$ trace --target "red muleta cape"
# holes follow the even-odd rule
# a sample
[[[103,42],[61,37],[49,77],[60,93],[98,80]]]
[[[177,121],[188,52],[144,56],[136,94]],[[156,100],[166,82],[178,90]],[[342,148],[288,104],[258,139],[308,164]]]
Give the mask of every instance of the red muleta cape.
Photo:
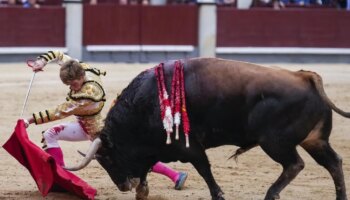
[[[96,190],[81,179],[72,173],[64,169],[60,166],[56,164],[54,158],[29,140],[23,120],[18,120],[14,132],[7,142],[3,146],[4,149],[21,163],[25,167],[27,168],[34,179],[42,196],[46,196],[49,192],[60,191],[67,191],[85,199],[89,199],[93,200],[96,194]]]

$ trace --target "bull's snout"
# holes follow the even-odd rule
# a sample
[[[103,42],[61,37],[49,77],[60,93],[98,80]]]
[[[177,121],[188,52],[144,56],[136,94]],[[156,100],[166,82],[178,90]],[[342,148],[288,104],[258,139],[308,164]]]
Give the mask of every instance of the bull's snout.
[[[124,183],[118,184],[117,185],[118,189],[123,192],[127,191],[131,191],[132,189],[137,187],[140,183],[140,178],[130,178],[132,179],[127,178],[127,179]]]
[[[135,188],[139,185],[140,181],[140,178],[127,178],[125,182],[120,184],[117,184],[117,186],[119,190],[124,192],[126,191],[130,191],[134,188]]]
[[[132,190],[132,183],[131,185],[130,181],[127,180],[126,182],[119,184],[117,184],[118,189],[123,192],[130,191]]]

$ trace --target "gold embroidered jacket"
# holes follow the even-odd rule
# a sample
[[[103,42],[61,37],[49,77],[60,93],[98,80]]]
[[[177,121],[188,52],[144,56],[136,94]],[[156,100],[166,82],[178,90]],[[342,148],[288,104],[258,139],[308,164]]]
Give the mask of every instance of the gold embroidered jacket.
[[[88,133],[93,140],[97,135],[103,128],[103,119],[100,113],[104,105],[105,99],[105,93],[102,84],[101,80],[100,75],[105,75],[105,73],[96,68],[92,68],[85,63],[80,63],[85,70],[85,79],[82,88],[77,92],[71,90],[68,95],[66,99],[67,101],[59,105],[54,108],[38,112],[33,114],[34,120],[36,124],[40,124],[49,122],[67,117],[73,115],[77,116],[77,119],[85,131]],[[49,52],[38,57],[43,59],[47,62],[55,61],[61,65],[72,58],[58,51],[49,51]]]

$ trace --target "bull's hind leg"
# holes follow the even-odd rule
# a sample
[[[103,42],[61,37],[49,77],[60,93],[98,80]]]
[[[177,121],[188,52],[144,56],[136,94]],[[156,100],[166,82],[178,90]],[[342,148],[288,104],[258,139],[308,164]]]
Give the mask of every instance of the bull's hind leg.
[[[304,163],[303,161],[297,152],[295,146],[287,146],[286,144],[282,144],[278,141],[271,142],[274,140],[270,140],[270,142],[268,142],[260,144],[263,150],[274,160],[282,165],[283,169],[282,173],[279,177],[272,185],[269,189],[265,197],[265,200],[272,200],[279,199],[279,194],[298,174],[304,167]]]
[[[328,170],[332,177],[335,185],[336,195],[336,199],[339,200],[346,200],[347,198],[343,172],[342,165],[342,160],[340,156],[334,151],[328,142],[321,139],[317,139],[317,140],[308,141],[301,144],[302,147],[315,159],[317,163],[324,167]]]
[[[336,200],[347,200],[346,190],[343,171],[342,166],[342,160],[340,156],[333,150],[328,141],[329,136],[331,132],[332,126],[332,114],[329,110],[328,116],[318,123],[314,130],[310,132],[308,136],[300,145],[314,158],[317,163],[326,168],[332,177],[335,185],[336,195]]]

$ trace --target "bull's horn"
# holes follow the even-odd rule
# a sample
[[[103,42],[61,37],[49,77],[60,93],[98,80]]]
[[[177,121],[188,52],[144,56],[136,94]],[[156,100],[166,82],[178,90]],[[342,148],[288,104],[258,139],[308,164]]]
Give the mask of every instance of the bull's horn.
[[[71,167],[62,167],[65,169],[71,171],[77,171],[87,166],[94,157],[95,154],[101,145],[101,141],[100,138],[96,138],[92,143],[90,146],[90,147],[84,158],[80,163],[79,165]]]
[[[86,157],[86,154],[82,152],[79,150],[76,151],[81,155],[81,156]],[[94,157],[91,159],[95,159],[95,155]]]
[[[86,154],[82,152],[79,150],[76,151],[81,155],[81,156],[86,157]]]

